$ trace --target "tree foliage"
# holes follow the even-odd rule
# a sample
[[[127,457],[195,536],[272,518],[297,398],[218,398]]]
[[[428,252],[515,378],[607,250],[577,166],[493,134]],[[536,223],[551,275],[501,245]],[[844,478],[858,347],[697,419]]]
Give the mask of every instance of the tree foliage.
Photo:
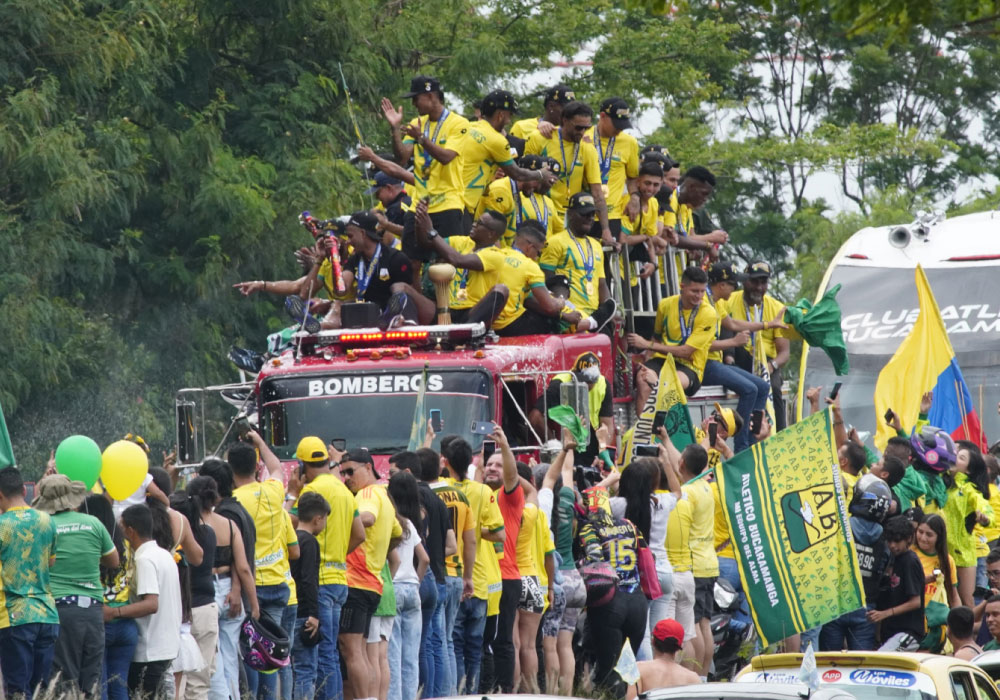
[[[329,216],[370,206],[352,156],[358,141],[349,105],[364,141],[385,149],[389,137],[377,105],[383,95],[398,99],[413,74],[439,75],[454,106],[462,109],[489,89],[504,86],[521,96],[523,115],[540,110],[539,83],[550,79],[553,59],[582,56],[592,62],[559,73],[588,101],[619,94],[663,121],[644,141],[664,143],[684,164],[706,163],[721,175],[712,214],[732,233],[736,257],[767,256],[785,268],[785,292],[804,294],[849,232],[870,219],[900,220],[915,201],[957,203],[951,192],[971,179],[997,174],[996,45],[991,35],[948,30],[957,15],[922,17],[920,29],[855,31],[853,18],[798,3],[693,3],[666,14],[639,1],[570,5],[560,0],[86,0],[11,0],[0,5],[0,275],[0,325],[8,342],[7,371],[0,375],[0,402],[10,420],[16,451],[30,473],[65,434],[87,433],[103,444],[135,431],[162,448],[172,443],[173,392],[180,386],[226,381],[234,375],[225,355],[231,343],[260,347],[264,334],[281,326],[280,299],[240,299],[230,286],[239,279],[284,279],[298,274],[290,251],[308,241],[294,219],[303,208]],[[861,214],[836,215],[830,205],[838,196],[854,199]],[[834,172],[841,183],[821,197],[810,184]]]

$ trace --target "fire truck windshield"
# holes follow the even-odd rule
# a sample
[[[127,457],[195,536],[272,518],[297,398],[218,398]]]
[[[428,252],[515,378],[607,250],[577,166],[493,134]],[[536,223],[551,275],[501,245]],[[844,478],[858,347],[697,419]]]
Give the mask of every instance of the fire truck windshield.
[[[374,454],[389,454],[406,449],[413,424],[417,398],[422,380],[421,371],[389,371],[380,372],[343,372],[271,379],[261,385],[263,435],[280,459],[293,459],[296,445],[303,436],[314,435],[328,442],[338,438],[345,439],[347,448],[366,447]],[[471,433],[472,422],[493,420],[494,406],[490,376],[482,370],[428,370],[423,414],[420,418],[419,436],[422,441],[430,409],[440,409],[444,428],[432,447],[438,450],[440,437],[455,434],[465,438],[476,451],[481,447],[484,436]]]

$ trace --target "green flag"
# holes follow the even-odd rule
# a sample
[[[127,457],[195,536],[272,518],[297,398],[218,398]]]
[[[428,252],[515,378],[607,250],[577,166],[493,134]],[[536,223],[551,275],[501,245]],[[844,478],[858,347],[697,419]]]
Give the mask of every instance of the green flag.
[[[589,429],[582,421],[571,406],[561,404],[549,407],[548,412],[548,417],[556,423],[569,430],[578,446],[583,446],[587,445],[590,438]]]
[[[837,376],[848,375],[849,363],[841,325],[841,310],[835,298],[841,287],[838,283],[826,292],[814,306],[808,299],[801,299],[794,306],[786,308],[784,316],[785,323],[791,324],[803,339],[811,345],[822,349],[829,356]]]
[[[0,468],[5,468],[9,466],[15,466],[15,460],[11,442],[9,436],[3,414],[2,407],[0,407]]]
[[[754,622],[765,646],[791,635],[808,630],[864,606],[860,573],[850,529],[839,469],[830,409],[813,415],[738,454],[715,469],[729,530]]]
[[[425,397],[428,373],[428,364],[425,364],[422,370],[421,381],[417,394],[416,402],[408,445],[408,451],[415,451],[422,446],[427,426],[427,422],[428,418],[425,410]]]

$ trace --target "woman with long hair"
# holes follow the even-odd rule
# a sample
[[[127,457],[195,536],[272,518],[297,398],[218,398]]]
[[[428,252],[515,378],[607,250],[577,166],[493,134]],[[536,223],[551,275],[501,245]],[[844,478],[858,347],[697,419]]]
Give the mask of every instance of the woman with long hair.
[[[976,444],[966,441],[957,441],[956,446],[956,461],[953,476],[955,485],[948,489],[948,500],[944,509],[945,520],[948,527],[949,548],[957,567],[959,596],[964,606],[973,607],[977,564],[976,543],[972,533],[977,522],[986,525],[993,520],[994,514],[989,504],[988,474],[981,452]]]
[[[667,609],[673,587],[673,570],[668,558],[665,545],[667,522],[680,494],[680,481],[666,457],[661,454],[661,459],[643,458],[637,460],[622,472],[618,487],[619,496],[611,499],[612,511],[616,517],[623,517],[636,525],[654,556],[658,580],[662,593],[660,597],[650,602],[647,628],[639,653],[640,659],[652,659],[649,633],[659,621],[669,617]]]
[[[396,603],[396,614],[390,639],[388,653],[390,676],[388,696],[389,700],[415,700],[419,684],[418,658],[416,652],[419,648],[422,628],[422,617],[419,584],[427,570],[430,561],[422,543],[420,535],[422,518],[417,480],[409,471],[401,470],[389,479],[388,492],[396,507],[396,513],[404,532],[402,540],[393,553],[399,557],[399,564],[393,577]]]
[[[937,571],[943,575],[947,600],[950,608],[960,605],[957,587],[957,577],[955,560],[949,553],[947,529],[944,519],[938,514],[931,514],[923,517],[917,528],[912,548],[920,560],[925,573],[925,602],[931,600],[937,589]]]
[[[214,512],[215,505],[221,500],[215,480],[207,476],[197,476],[188,483],[186,491],[200,507],[200,518],[202,523],[213,531],[216,543],[214,555],[210,563],[212,575],[212,590],[219,637],[228,634],[229,642],[217,644],[219,654],[215,666],[232,665],[232,671],[238,671],[238,657],[228,658],[224,651],[237,649],[240,625],[244,616],[242,612],[242,594],[246,592],[250,615],[256,619],[260,616],[255,584],[239,528],[233,521]],[[233,673],[234,679],[238,682],[238,673]]]

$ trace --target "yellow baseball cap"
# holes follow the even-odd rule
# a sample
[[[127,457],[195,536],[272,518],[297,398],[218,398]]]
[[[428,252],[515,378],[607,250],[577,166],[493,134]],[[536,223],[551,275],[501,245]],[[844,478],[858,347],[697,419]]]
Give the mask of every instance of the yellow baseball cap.
[[[320,438],[313,436],[307,436],[302,438],[298,444],[296,451],[296,458],[304,462],[316,462],[328,460],[329,456],[327,449],[324,443]]]
[[[736,434],[736,424],[734,414],[732,409],[722,407],[720,403],[716,402],[714,404],[715,411],[724,422],[728,435],[733,436]]]

